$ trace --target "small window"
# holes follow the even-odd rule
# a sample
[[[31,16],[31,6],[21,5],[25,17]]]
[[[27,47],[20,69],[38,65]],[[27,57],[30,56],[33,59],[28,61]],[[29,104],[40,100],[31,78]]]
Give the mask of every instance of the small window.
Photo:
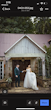
[[[1,64],[2,66],[2,61]]]
[[[1,74],[2,76],[2,73]]]
[[[2,72],[2,69],[1,70]]]
[[[1,78],[2,80],[2,75]]]

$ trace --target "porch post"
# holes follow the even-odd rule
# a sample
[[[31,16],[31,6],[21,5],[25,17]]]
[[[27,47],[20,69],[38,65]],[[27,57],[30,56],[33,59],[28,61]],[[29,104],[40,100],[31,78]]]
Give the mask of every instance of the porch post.
[[[45,57],[40,58],[42,59],[42,73],[43,79],[46,79],[45,67]]]

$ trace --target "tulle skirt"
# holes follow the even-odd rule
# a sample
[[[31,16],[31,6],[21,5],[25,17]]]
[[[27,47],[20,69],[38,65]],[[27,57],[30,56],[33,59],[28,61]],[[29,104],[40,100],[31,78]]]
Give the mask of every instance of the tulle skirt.
[[[36,90],[40,89],[37,87],[37,83],[36,74],[33,72],[26,72],[26,74],[24,80],[24,85],[22,85],[26,88],[31,88],[35,90]]]

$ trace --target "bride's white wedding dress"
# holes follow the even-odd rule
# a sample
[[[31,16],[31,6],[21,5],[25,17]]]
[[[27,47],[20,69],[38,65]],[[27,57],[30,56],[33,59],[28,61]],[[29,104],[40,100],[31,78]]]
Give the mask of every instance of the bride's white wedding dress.
[[[27,88],[31,88],[35,90],[38,90],[37,84],[36,75],[34,72],[30,72],[30,69],[26,69],[26,74],[24,80],[24,87]]]

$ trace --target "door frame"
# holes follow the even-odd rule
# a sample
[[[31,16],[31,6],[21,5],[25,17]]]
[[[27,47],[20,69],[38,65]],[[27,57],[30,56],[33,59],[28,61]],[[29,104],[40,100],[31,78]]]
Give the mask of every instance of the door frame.
[[[28,64],[30,64],[30,60],[24,60],[23,62],[22,60],[14,60],[14,59],[12,60],[12,80],[15,81],[15,77],[14,77],[14,61],[15,61],[15,65],[16,65],[16,62],[18,61],[19,63],[18,64],[20,65],[20,62],[22,62],[22,65],[25,65],[25,67],[22,68],[25,70]],[[24,81],[24,77],[25,77],[26,72],[22,73],[20,72],[20,81]],[[21,74],[23,74],[21,78]],[[20,69],[21,71],[22,69]],[[21,61],[19,62],[19,61]],[[28,62],[27,61],[28,61]],[[25,63],[25,64],[24,64]],[[16,67],[16,66],[15,66]],[[21,67],[20,67],[21,68]],[[25,69],[24,68],[25,68]],[[22,78],[22,79],[21,79]]]

